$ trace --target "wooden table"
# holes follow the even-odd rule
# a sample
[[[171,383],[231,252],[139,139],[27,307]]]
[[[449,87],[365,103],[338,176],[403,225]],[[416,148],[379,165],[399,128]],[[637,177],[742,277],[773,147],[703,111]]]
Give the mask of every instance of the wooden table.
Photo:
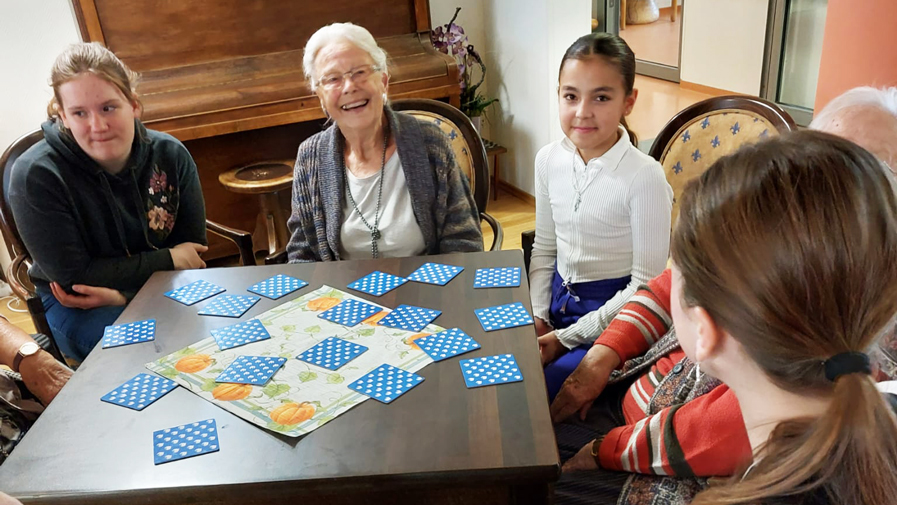
[[[533,326],[484,333],[475,317],[473,309],[518,301],[530,308],[526,277],[519,288],[472,289],[475,267],[523,266],[520,250],[425,257],[297,265],[280,265],[155,273],[119,318],[118,323],[157,318],[156,341],[104,350],[96,348],[0,469],[0,489],[28,503],[241,504],[284,503],[293,498],[310,503],[529,504],[550,503],[551,484],[559,474],[559,464]],[[197,316],[197,306],[187,307],[161,296],[164,292],[201,278],[225,287],[228,293],[244,293],[247,286],[281,272],[307,280],[310,285],[278,301],[263,299],[239,320],[246,320],[326,284],[339,288],[376,269],[406,277],[427,260],[463,266],[466,270],[444,287],[410,282],[380,297],[360,296],[391,308],[405,302],[444,311],[435,324],[461,327],[483,346],[465,357],[514,353],[525,378],[521,383],[473,389],[465,388],[457,358],[429,365],[419,372],[426,380],[390,406],[370,399],[301,439],[284,437],[251,424],[179,387],[141,413],[102,402],[100,397],[138,373],[147,371],[143,365],[209,336],[209,330],[236,322],[231,319]],[[217,419],[221,451],[154,467],[151,443],[152,431],[209,418]]]

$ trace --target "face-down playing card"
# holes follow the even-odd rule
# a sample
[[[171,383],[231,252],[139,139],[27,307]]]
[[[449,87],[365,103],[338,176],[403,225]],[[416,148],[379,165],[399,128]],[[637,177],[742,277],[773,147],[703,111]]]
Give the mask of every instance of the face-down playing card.
[[[150,341],[154,340],[155,336],[156,323],[155,319],[105,327],[102,343],[102,349]]]
[[[509,304],[484,308],[475,310],[475,314],[485,331],[492,331],[531,324],[534,322],[532,318],[522,303],[517,302]]]
[[[139,411],[145,408],[169,392],[177,387],[177,383],[164,377],[144,373],[140,373],[102,397],[101,401]]]
[[[203,280],[198,280],[194,282],[165,293],[165,296],[189,306],[220,293],[225,291],[225,288],[216,285]]]
[[[157,465],[190,457],[219,451],[219,443],[216,423],[214,419],[206,420],[155,431],[153,437],[154,464]]]
[[[277,274],[248,288],[249,291],[271,299],[277,299],[302,288],[308,284],[306,281],[293,277],[282,274]]]
[[[211,334],[215,338],[220,350],[225,350],[251,343],[272,338],[269,333],[258,319],[252,319],[247,321],[228,326],[221,328],[211,330]]]
[[[239,356],[220,374],[216,377],[215,382],[260,385],[266,384],[271,377],[282,367],[287,360],[281,357],[259,356]]]
[[[350,389],[371,397],[383,403],[389,403],[409,390],[422,382],[424,378],[416,374],[408,372],[388,364],[384,364],[365,375],[349,385]]]
[[[424,283],[439,285],[445,285],[462,271],[464,267],[428,262],[420,267],[408,277],[408,280]]]
[[[513,355],[509,354],[461,360],[459,362],[465,382],[468,388],[502,384],[522,381],[523,377]]]
[[[458,328],[452,328],[436,334],[416,339],[414,342],[436,362],[475,350],[480,348],[479,344],[467,334]]]
[[[420,331],[441,314],[441,311],[425,308],[407,305],[400,305],[377,323],[377,325],[417,332]]]
[[[366,351],[367,347],[345,340],[334,337],[329,337],[298,355],[297,359],[334,371]]]
[[[359,291],[376,296],[380,296],[409,281],[407,279],[379,271],[375,271],[349,284],[347,287],[354,290]]]
[[[381,311],[382,309],[374,305],[352,299],[346,299],[337,305],[319,314],[318,317],[339,324],[350,327],[354,326],[360,322]]]
[[[219,316],[236,318],[240,317],[260,300],[260,297],[249,295],[220,295],[198,312],[198,314],[203,315]]]

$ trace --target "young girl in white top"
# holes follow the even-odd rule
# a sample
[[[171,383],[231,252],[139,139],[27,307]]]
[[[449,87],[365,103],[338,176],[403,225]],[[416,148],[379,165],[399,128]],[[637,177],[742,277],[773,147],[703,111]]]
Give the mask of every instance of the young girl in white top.
[[[536,234],[530,270],[532,302],[550,399],[554,398],[565,378],[574,370],[590,346],[638,287],[663,271],[669,252],[672,193],[659,163],[636,148],[637,140],[624,121],[636,102],[634,53],[622,39],[612,34],[596,33],[580,37],[566,52],[561,63],[558,88],[560,122],[566,138],[543,147],[537,154],[535,168],[536,204]]]

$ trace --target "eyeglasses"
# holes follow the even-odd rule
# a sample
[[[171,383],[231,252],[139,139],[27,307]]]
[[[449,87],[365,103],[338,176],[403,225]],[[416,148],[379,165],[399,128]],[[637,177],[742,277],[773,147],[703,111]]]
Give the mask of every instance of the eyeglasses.
[[[362,82],[368,78],[376,72],[380,71],[379,67],[375,65],[363,65],[352,69],[344,73],[336,73],[323,76],[319,79],[319,84],[325,88],[330,89],[334,89],[342,86],[344,79],[348,78],[351,82],[356,83]]]

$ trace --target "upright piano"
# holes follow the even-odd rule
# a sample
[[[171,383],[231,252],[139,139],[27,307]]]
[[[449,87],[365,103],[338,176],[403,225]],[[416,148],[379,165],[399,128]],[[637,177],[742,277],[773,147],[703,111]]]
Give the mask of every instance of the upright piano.
[[[302,70],[302,51],[309,37],[320,27],[335,22],[351,22],[368,28],[389,56],[390,98],[420,97],[444,100],[458,106],[460,95],[458,67],[452,58],[435,50],[428,39],[431,26],[428,0],[72,0],[83,40],[103,43],[141,76],[137,90],[143,104],[142,120],[148,128],[167,132],[184,142],[197,162],[209,218],[240,229],[257,230],[258,202],[253,196],[227,192],[218,182],[219,173],[254,162],[294,158],[301,141],[321,130],[324,114],[319,101],[311,92]],[[212,257],[230,254],[233,246],[210,236]],[[281,204],[288,209],[290,195],[284,194]],[[255,247],[264,250],[265,240],[255,240]]]

